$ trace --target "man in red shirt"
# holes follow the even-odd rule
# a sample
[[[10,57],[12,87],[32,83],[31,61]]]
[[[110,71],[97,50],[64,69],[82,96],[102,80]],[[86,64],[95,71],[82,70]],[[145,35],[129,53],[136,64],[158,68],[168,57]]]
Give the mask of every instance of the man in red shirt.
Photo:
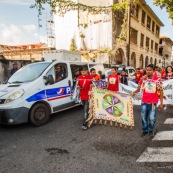
[[[82,127],[85,131],[87,129],[87,125],[86,121],[88,117],[89,107],[89,92],[91,88],[92,80],[92,76],[88,74],[88,69],[85,67],[84,67],[81,72],[82,75],[78,77],[78,87],[80,90],[80,98],[84,107],[84,122]]]
[[[137,68],[137,70],[135,74],[135,80],[137,84],[138,84],[140,80],[143,75],[143,74],[140,70],[140,68]]]
[[[117,72],[117,68],[116,67],[112,67],[111,69],[111,73],[108,77],[108,84],[107,89],[113,91],[118,92],[119,90],[119,84],[120,80],[118,75]]]
[[[141,137],[144,137],[148,135],[149,134],[152,136],[154,136],[154,130],[156,119],[156,110],[157,104],[160,97],[160,103],[159,108],[162,109],[163,109],[163,91],[162,86],[161,79],[154,75],[154,66],[155,65],[151,64],[147,66],[146,71],[146,77],[141,79],[139,83],[139,85],[136,91],[133,92],[132,95],[133,96],[140,91],[141,88],[142,90],[142,95],[141,112],[143,131]]]

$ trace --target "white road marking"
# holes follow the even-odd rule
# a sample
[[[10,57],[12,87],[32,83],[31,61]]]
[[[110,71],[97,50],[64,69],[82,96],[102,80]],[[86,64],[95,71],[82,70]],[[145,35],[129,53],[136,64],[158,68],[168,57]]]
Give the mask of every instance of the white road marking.
[[[160,140],[161,141],[166,140],[170,141],[168,140],[173,140],[173,131],[161,131],[157,133],[153,139],[153,141]]]
[[[169,118],[165,120],[164,124],[173,124],[173,118]]]
[[[163,147],[165,148],[161,147],[153,148],[148,147],[139,158],[137,161],[138,162],[173,162],[173,147]]]

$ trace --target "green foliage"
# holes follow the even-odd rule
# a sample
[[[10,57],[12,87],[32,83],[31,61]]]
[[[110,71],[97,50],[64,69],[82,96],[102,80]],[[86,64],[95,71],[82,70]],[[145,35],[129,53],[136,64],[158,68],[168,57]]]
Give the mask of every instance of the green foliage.
[[[172,25],[173,23],[173,0],[154,0],[154,4],[161,7],[161,9],[164,8],[166,8],[167,12],[168,12],[169,16],[172,20]]]

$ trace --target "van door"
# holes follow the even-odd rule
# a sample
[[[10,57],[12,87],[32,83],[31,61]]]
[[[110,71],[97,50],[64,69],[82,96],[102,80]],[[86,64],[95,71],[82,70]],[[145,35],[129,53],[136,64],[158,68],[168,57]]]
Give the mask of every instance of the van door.
[[[53,112],[59,111],[59,110],[67,108],[74,105],[75,103],[72,99],[71,95],[72,89],[72,78],[71,71],[68,63],[57,63],[50,69],[46,75],[47,77],[50,75],[52,75],[54,80],[54,84],[45,86],[45,91],[47,99],[47,100],[53,109]]]

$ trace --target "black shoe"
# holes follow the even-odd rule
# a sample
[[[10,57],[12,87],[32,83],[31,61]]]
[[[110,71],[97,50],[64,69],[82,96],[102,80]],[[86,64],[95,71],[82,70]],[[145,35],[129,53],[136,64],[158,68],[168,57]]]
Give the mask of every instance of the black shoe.
[[[155,136],[156,132],[152,131],[149,131],[149,135],[153,137]]]
[[[83,130],[87,130],[87,126],[83,125],[82,128]]]
[[[141,135],[142,138],[146,137],[147,135],[148,137],[148,132],[143,132]]]

